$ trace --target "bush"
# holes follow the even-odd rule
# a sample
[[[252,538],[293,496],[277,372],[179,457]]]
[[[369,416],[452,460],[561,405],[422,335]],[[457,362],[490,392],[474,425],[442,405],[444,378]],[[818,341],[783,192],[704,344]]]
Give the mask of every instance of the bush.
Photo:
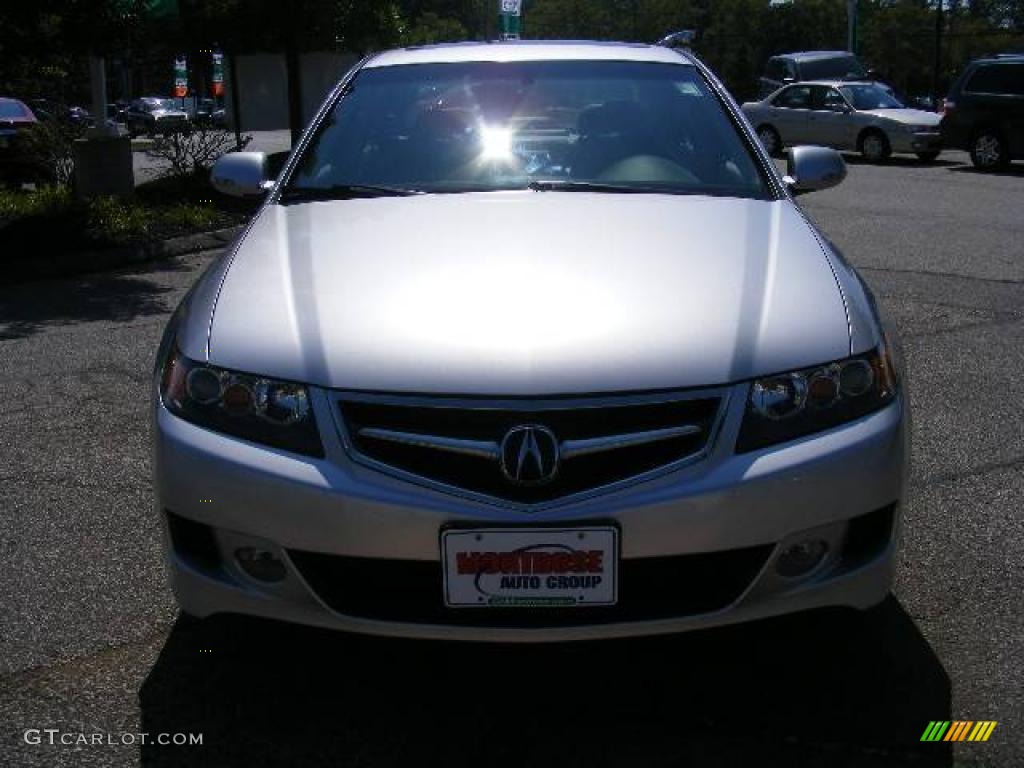
[[[74,141],[81,133],[74,128],[56,121],[39,121],[24,136],[25,151],[39,170],[42,177],[59,185],[70,184],[74,171]]]
[[[63,185],[48,185],[29,192],[15,191],[0,191],[0,223],[6,221],[29,216],[44,215],[68,208],[71,204],[72,198],[69,188]]]
[[[237,221],[207,204],[183,203],[159,206],[149,206],[130,198],[100,197],[85,202],[85,231],[90,240],[117,243],[128,243],[139,242],[198,231],[203,231],[231,225]]]
[[[85,222],[85,232],[89,239],[114,242],[128,242],[148,234],[153,218],[152,211],[133,202],[113,197],[97,197],[84,202]]]
[[[234,226],[244,221],[244,215],[218,209],[210,202],[182,202],[180,198],[149,201],[137,196],[123,198],[104,197],[77,201],[65,186],[46,186],[33,191],[0,192],[0,236],[5,247],[0,249],[0,263],[25,258],[27,254],[97,249],[114,246],[141,245],[172,237]]]
[[[164,176],[184,177],[206,174],[220,156],[235,148],[235,139],[233,133],[223,129],[202,126],[193,128],[190,132],[156,136],[152,145],[146,152],[148,156],[162,161],[168,166],[163,173]],[[251,136],[245,136],[243,140],[243,146],[251,140]]]

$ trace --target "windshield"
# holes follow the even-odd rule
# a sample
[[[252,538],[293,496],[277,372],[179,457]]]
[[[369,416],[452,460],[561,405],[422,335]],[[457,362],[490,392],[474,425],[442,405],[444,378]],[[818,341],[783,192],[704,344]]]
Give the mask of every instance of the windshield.
[[[0,118],[10,119],[27,118],[30,114],[27,108],[18,101],[10,100],[0,100]]]
[[[770,194],[749,148],[695,67],[687,65],[605,61],[540,61],[507,63],[480,62],[409,65],[362,70],[314,136],[282,196],[311,193],[373,188],[377,193],[485,191],[511,189],[695,193],[765,198]]]
[[[168,110],[180,111],[181,108],[178,101],[173,99],[156,99],[146,103],[146,107],[147,111]]]
[[[850,103],[856,110],[891,109],[904,108],[903,104],[898,100],[886,89],[877,85],[844,85],[839,89]]]
[[[833,79],[858,79],[866,77],[867,73],[860,61],[853,56],[838,57],[804,61],[800,62],[801,74],[801,79],[806,80]]]

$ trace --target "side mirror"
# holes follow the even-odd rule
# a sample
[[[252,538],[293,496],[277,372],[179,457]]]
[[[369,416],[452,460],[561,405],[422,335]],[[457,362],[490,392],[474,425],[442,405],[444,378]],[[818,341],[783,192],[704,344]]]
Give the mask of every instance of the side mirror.
[[[216,161],[211,172],[211,182],[214,188],[224,194],[239,197],[261,196],[273,186],[273,180],[269,178],[266,153],[260,152],[233,152],[224,155]]]
[[[787,174],[784,179],[793,194],[800,194],[834,187],[844,179],[847,173],[845,163],[839,153],[832,149],[818,146],[798,146],[787,150]]]

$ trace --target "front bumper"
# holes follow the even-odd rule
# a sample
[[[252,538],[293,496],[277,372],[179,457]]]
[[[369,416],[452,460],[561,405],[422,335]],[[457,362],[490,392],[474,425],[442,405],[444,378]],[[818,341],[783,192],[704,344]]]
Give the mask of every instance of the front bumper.
[[[943,139],[937,128],[935,131],[921,132],[892,132],[890,136],[891,147],[894,152],[901,153],[915,153],[937,151],[943,150]]]
[[[174,417],[158,404],[155,409],[158,510],[163,518],[172,586],[182,609],[199,617],[221,612],[242,613],[352,631],[411,637],[509,641],[566,640],[664,633],[737,622],[824,606],[868,607],[884,599],[890,587],[906,463],[905,405],[901,401],[844,427],[787,444],[740,456],[731,453],[745,401],[743,385],[735,392],[717,440],[705,460],[638,485],[535,513],[461,498],[397,479],[350,461],[334,426],[327,392],[311,393],[326,452],[323,461],[299,457],[207,431]],[[469,624],[442,609],[403,612],[385,589],[371,594],[373,576],[353,579],[350,564],[377,568],[360,574],[409,572],[427,601],[441,594],[441,583],[429,584],[440,571],[439,532],[448,523],[495,525],[588,522],[613,520],[620,528],[624,580],[629,566],[690,563],[710,555],[748,551],[758,558],[745,582],[716,601],[680,602],[678,613],[624,611],[621,617],[603,614],[592,622],[579,612],[568,621],[545,623],[545,615],[533,610],[489,623],[486,614]],[[801,579],[782,579],[773,561],[786,546],[809,536],[830,542],[830,554],[819,567]],[[287,576],[275,584],[258,582],[242,571],[232,554],[244,546],[273,552],[286,564]],[[336,590],[308,565],[309,556],[337,565],[346,587]],[[672,592],[705,590],[719,582],[713,569],[686,583],[664,583],[661,588]],[[875,520],[874,541],[851,556],[856,520]],[[171,530],[180,519],[197,536],[189,538]],[[345,600],[346,589],[364,597],[374,594],[374,600]]]

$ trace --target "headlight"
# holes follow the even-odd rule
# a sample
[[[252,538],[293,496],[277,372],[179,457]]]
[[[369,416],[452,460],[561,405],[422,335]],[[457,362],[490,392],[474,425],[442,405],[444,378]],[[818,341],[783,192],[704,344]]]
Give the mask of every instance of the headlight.
[[[831,428],[864,416],[885,406],[895,398],[898,384],[893,362],[886,343],[875,351],[824,365],[755,380],[751,385],[746,409],[736,447],[736,453],[743,453]]]
[[[179,417],[200,426],[263,444],[316,457],[323,457],[324,453],[307,389],[304,385],[234,372],[193,361],[182,355],[176,346],[172,346],[160,374],[160,395],[165,407]]]

